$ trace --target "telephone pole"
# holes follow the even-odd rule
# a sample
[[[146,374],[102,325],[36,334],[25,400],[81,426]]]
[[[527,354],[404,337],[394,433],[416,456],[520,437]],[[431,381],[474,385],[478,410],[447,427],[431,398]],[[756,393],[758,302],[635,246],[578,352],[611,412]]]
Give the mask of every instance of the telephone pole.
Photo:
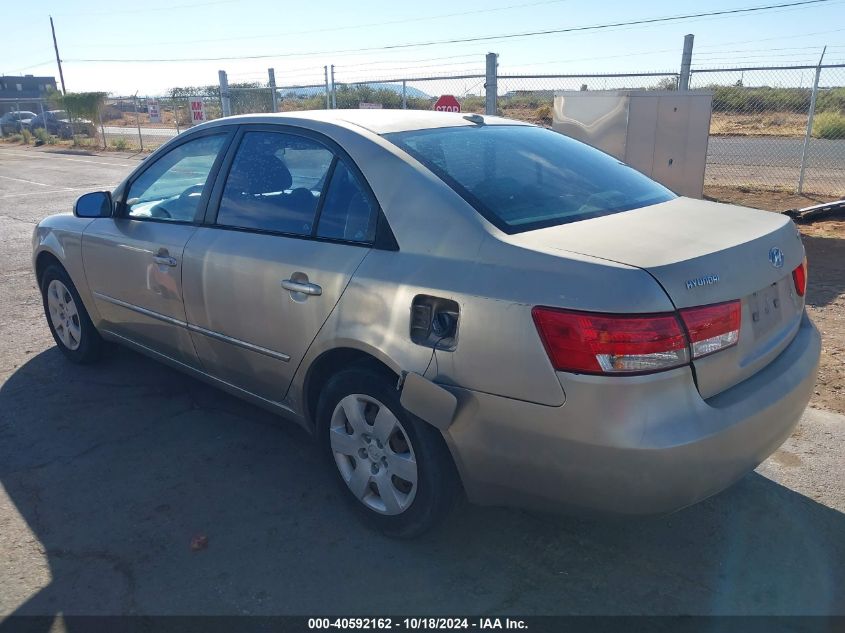
[[[50,22],[54,46],[62,90],[62,94],[65,95],[66,91],[62,68],[61,61],[59,53],[54,25],[53,20],[51,15],[50,18]]]

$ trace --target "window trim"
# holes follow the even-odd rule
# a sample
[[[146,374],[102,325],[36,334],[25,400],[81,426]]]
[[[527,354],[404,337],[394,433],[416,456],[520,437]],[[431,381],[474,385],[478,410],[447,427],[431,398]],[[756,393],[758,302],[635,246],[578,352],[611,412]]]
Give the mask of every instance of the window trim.
[[[149,162],[145,161],[120,187],[119,196],[115,201],[113,218],[118,219],[179,225],[201,225],[220,167],[229,150],[236,131],[235,126],[216,126],[207,129],[177,137],[173,142],[162,145],[160,156],[150,155],[156,159]],[[144,174],[172,151],[189,142],[210,136],[224,136],[223,143],[213,163],[207,179],[194,216],[193,220],[177,220],[162,218],[151,218],[130,216],[126,201],[132,185]]]
[[[249,123],[239,125],[234,137],[218,170],[205,211],[203,225],[210,228],[300,239],[306,239],[318,242],[333,243],[384,250],[400,250],[397,243],[368,181],[356,163],[340,145],[323,134],[307,128],[287,124]],[[326,148],[333,156],[325,181],[325,193],[327,193],[337,162],[342,159],[357,178],[376,215],[376,228],[374,241],[353,241],[335,238],[320,237],[316,235],[325,195],[321,194],[314,218],[311,234],[290,233],[247,227],[230,226],[216,223],[226,183],[236,155],[244,136],[247,132],[268,132],[302,137],[315,142]]]
[[[313,224],[311,232],[311,237],[316,239],[322,213],[329,190],[339,161],[337,154],[333,152],[333,158],[326,172],[324,180],[324,191],[321,192],[315,212]]]

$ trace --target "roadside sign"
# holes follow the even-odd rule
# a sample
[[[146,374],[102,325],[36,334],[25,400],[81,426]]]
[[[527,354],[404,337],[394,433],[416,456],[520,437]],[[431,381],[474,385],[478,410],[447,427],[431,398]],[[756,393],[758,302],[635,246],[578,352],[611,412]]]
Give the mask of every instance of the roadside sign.
[[[147,101],[147,106],[149,118],[149,123],[160,123],[162,122],[160,109],[158,101]]]
[[[452,95],[443,95],[435,102],[434,108],[436,111],[449,112],[461,112],[461,106],[457,99]]]
[[[375,103],[359,102],[359,109],[383,109],[383,105],[380,103]]]
[[[203,98],[191,98],[189,103],[191,114],[191,120],[192,124],[203,122],[207,120],[205,110]]]

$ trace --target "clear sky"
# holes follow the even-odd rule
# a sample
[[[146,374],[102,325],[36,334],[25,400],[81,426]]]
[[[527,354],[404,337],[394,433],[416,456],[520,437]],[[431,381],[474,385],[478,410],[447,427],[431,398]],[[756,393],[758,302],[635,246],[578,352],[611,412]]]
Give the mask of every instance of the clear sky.
[[[160,94],[170,87],[217,83],[217,69],[227,69],[230,81],[266,81],[268,67],[275,67],[278,86],[323,82],[323,65],[335,64],[337,81],[482,72],[485,52],[499,53],[500,73],[574,73],[678,70],[684,34],[695,33],[694,65],[703,66],[816,63],[824,43],[829,45],[826,61],[845,62],[845,0],[830,0],[820,4],[739,15],[701,18],[641,26],[476,42],[364,51],[358,49],[581,26],[779,3],[789,0],[713,0],[706,2],[679,2],[675,0],[485,0],[405,2],[366,0],[317,0],[298,2],[271,0],[149,0],[141,3],[99,3],[88,0],[42,0],[27,2],[3,2],[0,74],[58,75],[47,16],[53,15],[69,91],[99,90],[116,94]],[[250,56],[271,55],[265,58],[204,61],[128,62],[100,62],[83,60],[169,59]]]

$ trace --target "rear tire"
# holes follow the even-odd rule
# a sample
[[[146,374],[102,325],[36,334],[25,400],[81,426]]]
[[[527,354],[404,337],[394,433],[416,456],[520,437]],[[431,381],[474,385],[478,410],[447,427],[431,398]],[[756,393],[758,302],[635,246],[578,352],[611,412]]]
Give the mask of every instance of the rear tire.
[[[78,364],[88,364],[97,361],[101,356],[104,343],[92,322],[70,277],[62,267],[52,263],[45,271],[41,279],[41,290],[45,315],[52,335],[60,351],[71,361]]]
[[[446,517],[460,493],[461,488],[455,467],[444,441],[438,430],[405,410],[401,405],[394,379],[368,367],[346,369],[333,377],[322,390],[317,409],[317,420],[320,443],[344,496],[368,524],[388,536],[399,538],[414,538],[430,530]]]

